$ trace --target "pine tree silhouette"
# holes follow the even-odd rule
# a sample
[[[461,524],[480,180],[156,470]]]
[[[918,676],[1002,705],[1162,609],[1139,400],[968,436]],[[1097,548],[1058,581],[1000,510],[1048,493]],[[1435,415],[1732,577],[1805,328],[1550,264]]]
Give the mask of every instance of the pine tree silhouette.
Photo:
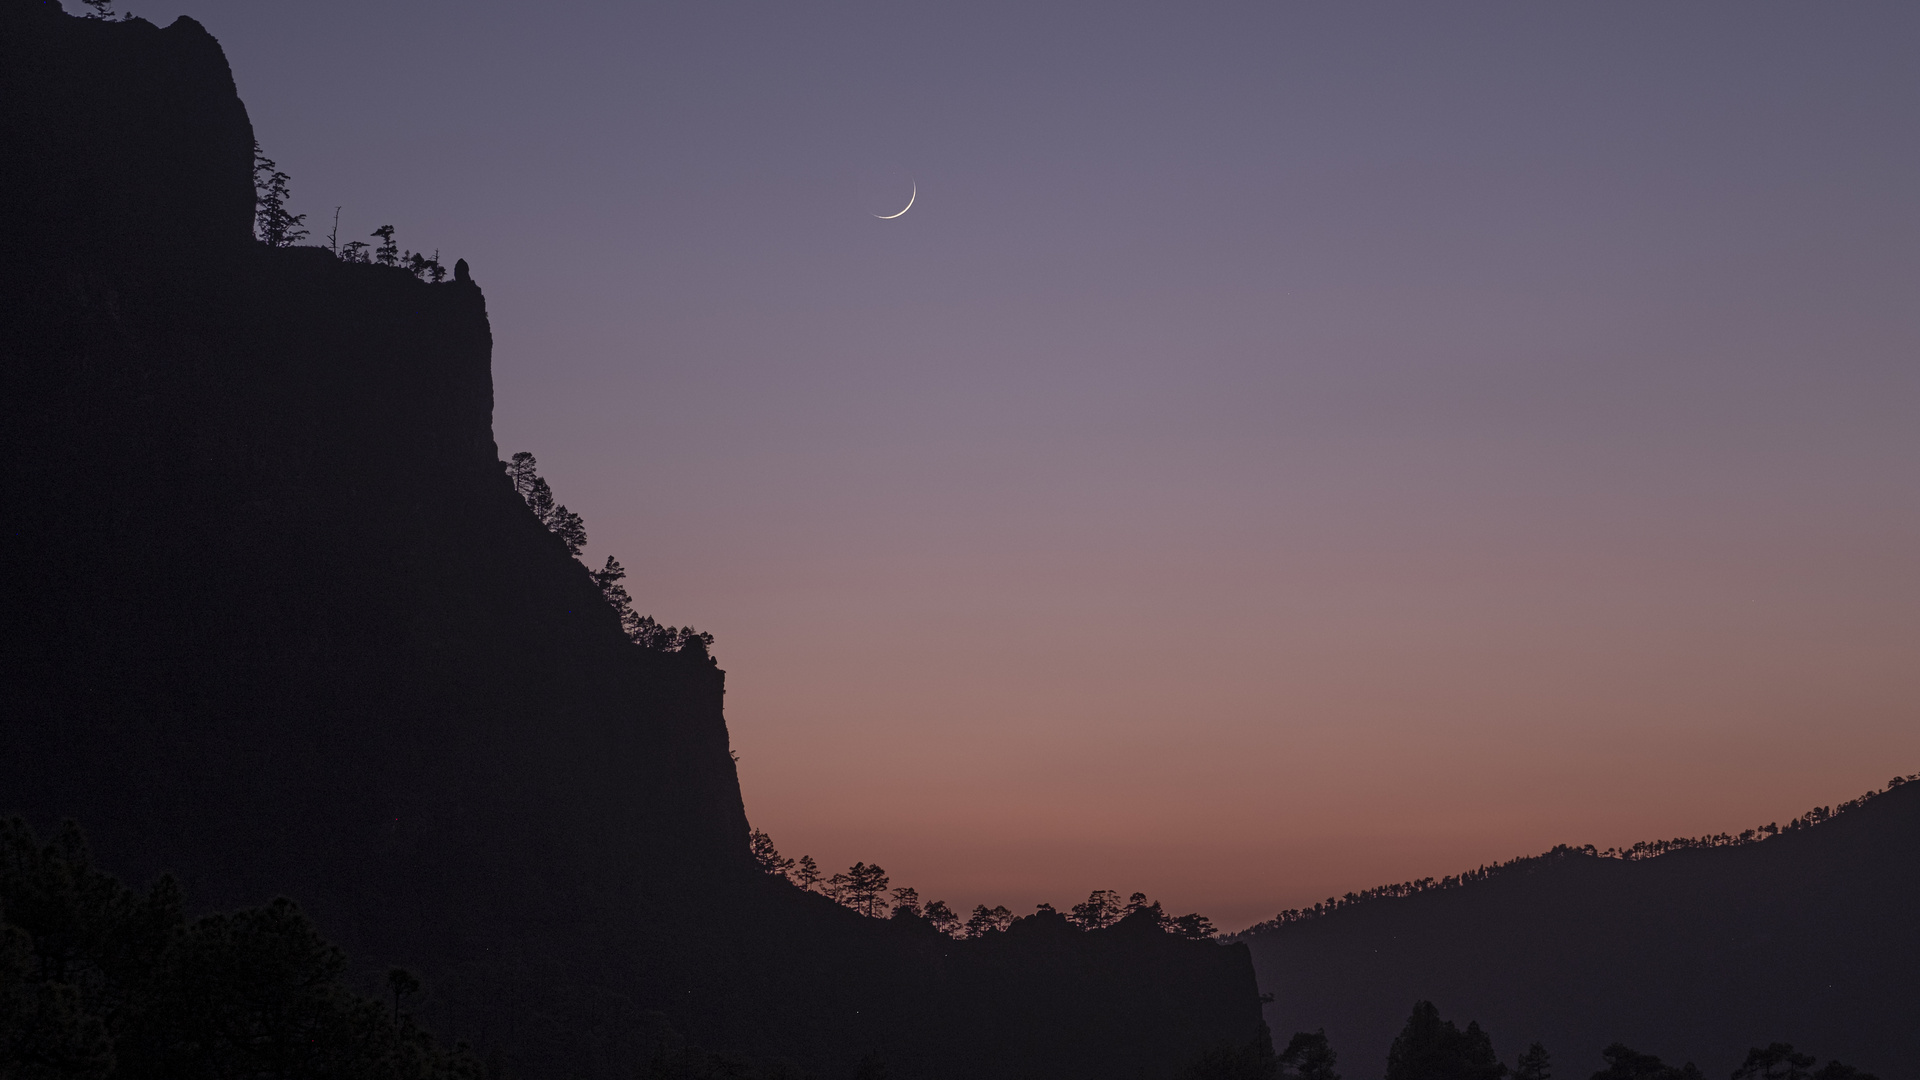
[[[309,236],[303,226],[305,214],[290,214],[286,205],[290,195],[288,175],[278,170],[276,163],[265,157],[257,140],[253,146],[253,172],[256,195],[255,223],[257,238],[269,246],[279,248],[288,247]]]

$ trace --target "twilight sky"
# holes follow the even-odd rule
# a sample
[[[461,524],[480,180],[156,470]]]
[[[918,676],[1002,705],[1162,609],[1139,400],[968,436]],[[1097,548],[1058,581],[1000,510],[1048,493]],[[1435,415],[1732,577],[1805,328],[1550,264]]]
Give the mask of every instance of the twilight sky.
[[[394,223],[402,245],[468,259],[493,314],[499,447],[534,452],[562,500],[587,518],[592,559],[621,558],[642,611],[715,632],[749,817],[792,855],[870,862],[954,905],[1072,903],[1094,887],[1140,890],[1234,928],[1333,893],[1575,844],[1736,830],[1844,799],[1920,767],[1920,12],[1912,3],[645,4],[134,0],[121,6],[161,23],[189,13],[223,41],[260,139],[319,230],[339,204],[342,240]],[[873,178],[905,173],[919,186],[913,210],[892,222],[871,217]]]

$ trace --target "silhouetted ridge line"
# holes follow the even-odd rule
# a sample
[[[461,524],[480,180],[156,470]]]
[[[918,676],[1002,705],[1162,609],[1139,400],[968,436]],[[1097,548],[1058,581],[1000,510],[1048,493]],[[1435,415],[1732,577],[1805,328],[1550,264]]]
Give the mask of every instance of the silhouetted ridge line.
[[[1003,905],[978,905],[964,924],[942,899],[921,904],[917,890],[906,885],[889,890],[890,878],[880,865],[857,862],[846,871],[823,878],[816,862],[809,854],[797,860],[781,856],[768,833],[755,827],[750,834],[751,851],[764,873],[807,892],[815,891],[866,917],[921,920],[948,937],[968,941],[1008,930],[1016,917]],[[1085,902],[1074,905],[1064,917],[1068,923],[1084,931],[1102,930],[1129,920],[1187,940],[1209,940],[1216,935],[1210,919],[1197,913],[1169,917],[1157,901],[1150,901],[1143,892],[1134,892],[1124,904],[1116,890],[1094,890]],[[1059,915],[1057,909],[1045,902],[1036,905],[1036,914]]]
[[[113,11],[110,0],[80,0],[89,11],[79,17],[94,21],[129,21],[135,17],[131,13],[121,14]]]
[[[1270,932],[1287,925],[1317,918],[1363,903],[1400,898],[1438,890],[1452,889],[1517,872],[1530,872],[1575,856],[1633,862],[1653,859],[1679,851],[1735,847],[1755,843],[1820,825],[1920,778],[1920,773],[1893,777],[1886,786],[1833,807],[1817,806],[1783,826],[1773,823],[1735,833],[1638,842],[1626,848],[1597,849],[1594,845],[1559,845],[1539,855],[1523,856],[1437,879],[1431,877],[1375,887],[1326,899],[1308,908],[1283,910],[1274,917],[1226,937],[1231,941]]]
[[[627,576],[625,569],[610,555],[601,569],[589,573],[602,595],[619,618],[622,629],[635,644],[654,651],[670,653],[688,651],[704,655],[709,652],[715,636],[689,627],[676,628],[659,624],[653,617],[635,612],[630,594],[621,583]],[[515,489],[542,524],[562,540],[571,556],[579,558],[588,539],[582,517],[557,502],[547,481],[538,475],[535,455],[520,451],[503,465]]]
[[[1554,1049],[1561,1080],[1609,1071],[1600,1049],[1621,1043],[1636,1054],[1608,1079],[1679,1080],[1642,1058],[1709,1063],[1709,1074],[1724,1078],[1749,1050],[1785,1037],[1885,1077],[1911,1077],[1920,1055],[1920,984],[1912,976],[1920,956],[1920,924],[1913,919],[1913,899],[1920,891],[1920,785],[1905,778],[1870,797],[1812,811],[1760,843],[1750,838],[1628,846],[1610,853],[1571,848],[1473,880],[1471,888],[1434,889],[1394,902],[1336,904],[1339,917],[1302,919],[1246,935],[1276,1031],[1325,1029],[1333,1042],[1377,1061],[1406,1019],[1405,1002],[1422,998],[1471,1016],[1518,1047],[1533,1040]]]
[[[287,206],[291,197],[290,176],[279,169],[275,161],[266,157],[257,139],[252,145],[253,181],[255,192],[254,230],[256,239],[271,248],[292,248],[311,234],[305,227],[306,214],[293,214]],[[437,249],[432,257],[413,251],[402,252],[394,238],[395,227],[390,224],[381,226],[368,235],[381,241],[376,247],[360,240],[341,245],[338,236],[340,207],[336,207],[333,223],[324,248],[342,262],[375,265],[403,269],[421,280],[437,284],[446,278],[449,270],[440,263]]]

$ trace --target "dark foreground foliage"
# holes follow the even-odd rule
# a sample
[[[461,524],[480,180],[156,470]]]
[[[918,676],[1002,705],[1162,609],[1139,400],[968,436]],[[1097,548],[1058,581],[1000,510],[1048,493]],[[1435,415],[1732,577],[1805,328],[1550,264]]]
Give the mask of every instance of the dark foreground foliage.
[[[369,1080],[471,1080],[481,1073],[468,1054],[438,1048],[405,1011],[406,998],[419,984],[402,970],[390,975],[391,1003],[360,997],[343,984],[347,958],[319,936],[295,904],[282,898],[258,908],[188,920],[180,890],[169,877],[138,894],[92,866],[79,830],[71,824],[44,846],[17,817],[0,824],[0,1077],[12,1078],[290,1078],[351,1077]]]
[[[422,984],[404,969],[389,972],[384,1000],[361,996],[346,986],[347,958],[322,938],[292,900],[277,899],[261,907],[189,920],[180,888],[169,876],[138,893],[93,866],[79,828],[69,822],[51,843],[41,843],[22,819],[0,821],[0,1080],[479,1080],[503,1075],[498,1062],[484,1067],[463,1045],[447,1051],[418,1026],[408,1008]],[[636,1080],[805,1080],[812,1075],[791,1060],[713,1051],[688,1041],[661,1012],[642,1017],[643,1054]],[[1302,1080],[1338,1080],[1324,1035],[1300,1035],[1277,1059],[1264,1029],[1254,1041],[1207,1054],[1182,1073],[1183,1080],[1268,1080],[1281,1065]],[[885,1080],[894,1075],[880,1054],[860,1058],[853,1080]]]
[[[812,1075],[788,1059],[763,1060],[743,1055],[711,1051],[690,1043],[672,1026],[663,1014],[652,1012],[645,1016],[646,1051],[643,1063],[636,1072],[636,1080],[811,1080]],[[861,1063],[860,1076],[884,1077],[885,1071],[873,1055]]]
[[[1499,1080],[1508,1070],[1497,1058],[1489,1036],[1473,1021],[1462,1031],[1451,1021],[1443,1020],[1432,1002],[1423,1001],[1416,1004],[1406,1026],[1390,1047],[1386,1073],[1387,1080]]]
[[[1443,1019],[1431,1001],[1416,1002],[1410,1016],[1389,1050],[1385,1078],[1394,1080],[1553,1080],[1553,1060],[1541,1043],[1532,1043],[1510,1067],[1498,1059],[1490,1035],[1471,1020],[1463,1031],[1452,1021]],[[1184,1073],[1183,1080],[1341,1080],[1333,1067],[1337,1059],[1323,1031],[1296,1033],[1283,1053],[1262,1052],[1258,1046],[1221,1048]],[[1751,1049],[1742,1065],[1731,1073],[1731,1080],[1878,1080],[1872,1075],[1835,1060],[1815,1070],[1817,1058],[1796,1052],[1792,1044],[1776,1043]],[[1601,1051],[1607,1068],[1593,1074],[1589,1080],[1705,1080],[1705,1073],[1691,1061],[1676,1067],[1617,1042]]]
[[[1225,1045],[1207,1053],[1182,1073],[1179,1080],[1275,1080],[1279,1075],[1279,1064],[1273,1051],[1269,1035],[1263,1030],[1259,1037],[1245,1044],[1237,1045]]]

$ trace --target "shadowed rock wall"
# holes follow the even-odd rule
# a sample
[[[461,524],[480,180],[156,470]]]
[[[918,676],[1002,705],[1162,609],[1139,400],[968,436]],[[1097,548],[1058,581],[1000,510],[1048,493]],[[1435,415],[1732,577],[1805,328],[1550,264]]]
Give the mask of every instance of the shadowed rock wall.
[[[1025,923],[1002,939],[956,944],[913,924],[871,921],[759,874],[747,852],[747,828],[722,712],[723,674],[703,652],[653,653],[629,644],[587,574],[511,491],[491,435],[490,334],[482,291],[470,281],[427,284],[396,268],[344,264],[319,248],[269,249],[252,240],[251,129],[218,45],[198,24],[82,21],[36,0],[0,0],[0,562],[0,812],[24,812],[43,832],[62,816],[82,822],[106,867],[137,883],[171,870],[206,907],[293,896],[371,971],[398,962],[423,971],[434,1026],[498,1053],[508,1071],[629,1076],[653,1011],[705,1046],[784,1056],[832,1073],[877,1049],[904,1075],[1164,1075],[1216,1043],[1256,1038],[1259,1011],[1245,949]]]

